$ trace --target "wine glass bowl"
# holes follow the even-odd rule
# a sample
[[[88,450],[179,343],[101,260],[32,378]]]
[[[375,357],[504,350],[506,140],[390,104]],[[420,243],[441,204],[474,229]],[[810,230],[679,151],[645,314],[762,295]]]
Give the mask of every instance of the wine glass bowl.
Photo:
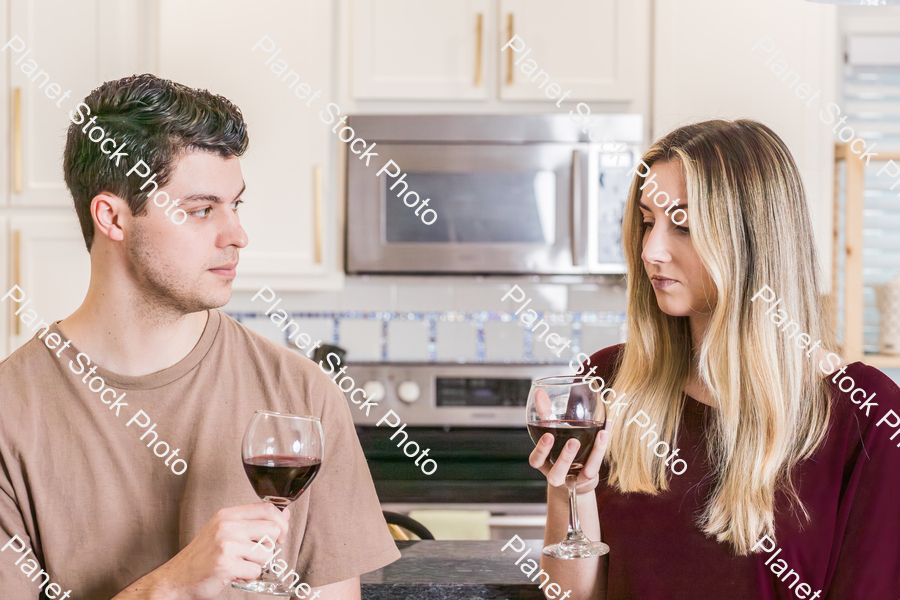
[[[254,490],[261,499],[274,505],[282,511],[306,490],[318,472],[324,457],[324,435],[319,418],[258,410],[251,419],[245,432],[242,443],[242,459],[245,472]],[[285,585],[267,566],[256,580],[245,582],[233,582],[231,586],[245,591],[284,596],[295,595],[296,591]]]
[[[600,387],[594,390],[594,380],[578,376],[555,376],[535,380],[532,384],[526,408],[526,423],[530,436],[536,445],[545,433],[553,434],[553,445],[549,452],[548,459],[551,464],[555,464],[569,439],[578,439],[579,447],[566,475],[566,486],[568,490],[570,514],[568,532],[564,540],[557,544],[547,546],[542,550],[545,556],[563,559],[585,558],[604,555],[609,552],[609,547],[601,542],[592,542],[582,533],[577,514],[575,487],[576,480],[593,449],[597,434],[606,425],[606,407],[599,397]]]

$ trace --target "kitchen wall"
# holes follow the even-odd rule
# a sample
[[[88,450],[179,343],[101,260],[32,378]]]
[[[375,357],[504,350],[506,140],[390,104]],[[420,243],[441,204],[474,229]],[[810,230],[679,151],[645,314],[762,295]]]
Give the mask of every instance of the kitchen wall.
[[[312,339],[339,345],[348,350],[347,359],[353,361],[475,362],[511,362],[566,363],[580,351],[589,353],[624,340],[625,284],[620,278],[592,278],[374,277],[347,277],[343,290],[332,292],[284,293],[274,290],[280,304]],[[255,293],[237,292],[224,310],[254,330],[278,343],[288,343],[277,325],[264,314],[272,305],[263,301],[268,294],[253,300]],[[501,300],[513,285],[518,285],[531,300],[527,307],[551,325],[550,332],[574,343],[557,357],[544,342],[543,327],[532,334],[514,312],[526,302],[513,302],[520,294]]]
[[[280,337],[274,324],[254,316],[253,291],[262,285],[308,291],[279,294],[287,310],[304,316],[306,328],[350,348],[352,359],[491,361],[552,360],[510,313],[516,306],[498,300],[517,281],[554,322],[561,336],[572,335],[574,349],[590,351],[620,340],[625,291],[599,279],[576,283],[557,280],[452,278],[345,278],[342,273],[343,147],[313,113],[298,110],[294,99],[265,68],[265,52],[251,49],[262,34],[276,40],[280,51],[346,113],[555,113],[556,105],[545,100],[515,98],[516,88],[504,84],[505,62],[494,44],[505,34],[504,15],[516,9],[516,31],[536,47],[543,66],[564,77],[580,76],[609,61],[609,53],[594,44],[587,53],[578,45],[600,34],[591,20],[572,18],[578,3],[480,2],[470,5],[440,4],[461,20],[483,11],[485,37],[482,84],[426,100],[408,97],[380,98],[378,90],[360,91],[352,66],[367,55],[358,35],[414,24],[426,48],[411,58],[397,45],[393,61],[382,62],[369,85],[401,76],[408,85],[438,76],[462,89],[472,73],[454,70],[460,47],[474,54],[474,28],[420,13],[413,2],[396,19],[376,22],[361,18],[368,0],[281,3],[278,11],[250,11],[240,1],[179,3],[175,0],[101,0],[86,10],[73,4],[54,11],[25,11],[26,0],[0,0],[0,28],[7,34],[28,31],[27,42],[44,67],[80,97],[103,80],[147,70],[193,85],[217,90],[237,102],[253,124],[252,152],[244,159],[245,175],[255,198],[241,212],[254,246],[244,251],[234,300],[225,308],[267,336]],[[636,31],[615,48],[635,66],[622,75],[630,90],[627,99],[590,102],[606,111],[643,114],[648,141],[681,124],[699,119],[750,117],[761,119],[785,137],[803,171],[825,272],[831,257],[832,132],[765,67],[765,56],[751,48],[765,35],[774,40],[784,59],[831,99],[840,99],[841,38],[831,33],[898,31],[900,9],[834,6],[765,0],[749,11],[711,0],[627,3]],[[25,176],[22,193],[0,185],[0,282],[20,284],[47,318],[63,318],[83,301],[89,264],[59,169],[60,140],[67,125],[66,112],[45,101],[7,60],[0,61],[0,112],[11,115],[12,88],[22,88]],[[324,260],[315,260],[315,173],[324,177]],[[5,314],[0,321],[0,359],[26,341],[30,332],[15,332]],[[0,120],[0,150],[11,155],[10,119]],[[428,43],[435,32],[451,35],[459,25],[460,44]],[[0,181],[11,181],[10,161],[0,161]],[[110,31],[129,32],[110,53]],[[230,17],[236,10],[246,12],[238,30]],[[364,39],[395,39],[385,34]]]

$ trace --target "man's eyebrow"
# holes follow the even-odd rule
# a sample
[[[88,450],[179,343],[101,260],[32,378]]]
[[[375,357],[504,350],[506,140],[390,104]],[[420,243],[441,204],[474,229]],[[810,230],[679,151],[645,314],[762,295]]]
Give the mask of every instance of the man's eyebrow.
[[[195,194],[189,195],[182,199],[183,203],[197,202],[199,201],[210,202],[216,204],[222,203],[222,199],[215,195],[199,193],[200,194]],[[236,200],[242,195],[246,188],[246,183],[244,183],[241,189],[232,201]]]

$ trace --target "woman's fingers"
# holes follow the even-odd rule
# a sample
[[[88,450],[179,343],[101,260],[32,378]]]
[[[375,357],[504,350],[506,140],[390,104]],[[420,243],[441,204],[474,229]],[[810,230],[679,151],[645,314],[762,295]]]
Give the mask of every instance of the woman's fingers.
[[[602,465],[609,443],[609,432],[605,430],[600,430],[596,436],[594,446],[579,476],[579,482],[588,481],[598,477],[600,468]]]
[[[565,485],[565,480],[569,470],[580,446],[580,444],[577,439],[570,439],[564,446],[558,458],[553,466],[547,474],[548,483],[555,487]]]
[[[535,404],[540,420],[553,420],[552,405],[551,400],[547,392],[543,388],[538,388],[535,393]]]
[[[540,470],[545,476],[550,468],[550,464],[547,459],[552,448],[554,436],[549,433],[545,433],[538,441],[535,448],[529,456],[529,464],[534,468]]]

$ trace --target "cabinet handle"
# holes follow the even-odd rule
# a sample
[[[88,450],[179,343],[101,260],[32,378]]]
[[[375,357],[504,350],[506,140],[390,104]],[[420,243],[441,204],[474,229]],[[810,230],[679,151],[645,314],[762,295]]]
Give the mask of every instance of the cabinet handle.
[[[583,250],[581,241],[582,223],[581,163],[579,150],[575,149],[572,156],[570,199],[570,211],[571,242],[572,262],[573,266],[583,266]]]
[[[507,73],[506,84],[509,86],[513,85],[513,53],[511,52],[507,54]],[[509,13],[507,21],[507,41],[512,39],[514,35],[514,22],[513,13]]]
[[[13,91],[13,129],[12,133],[13,143],[13,162],[12,166],[13,170],[13,191],[18,194],[22,192],[22,181],[23,177],[22,160],[21,114],[21,88],[15,88]]]
[[[478,12],[476,19],[476,58],[474,84],[476,88],[482,86],[482,66],[483,22],[483,14]]]
[[[322,203],[323,193],[323,169],[321,165],[315,165],[313,176],[314,196],[314,260],[316,264],[321,264],[322,260],[322,245],[323,211]]]
[[[20,259],[21,241],[20,230],[12,230],[12,247],[11,251],[12,259],[12,277],[14,285],[21,289],[21,270]],[[11,302],[11,317],[13,321],[13,332],[17,337],[20,333],[20,320],[15,315],[15,308]]]

